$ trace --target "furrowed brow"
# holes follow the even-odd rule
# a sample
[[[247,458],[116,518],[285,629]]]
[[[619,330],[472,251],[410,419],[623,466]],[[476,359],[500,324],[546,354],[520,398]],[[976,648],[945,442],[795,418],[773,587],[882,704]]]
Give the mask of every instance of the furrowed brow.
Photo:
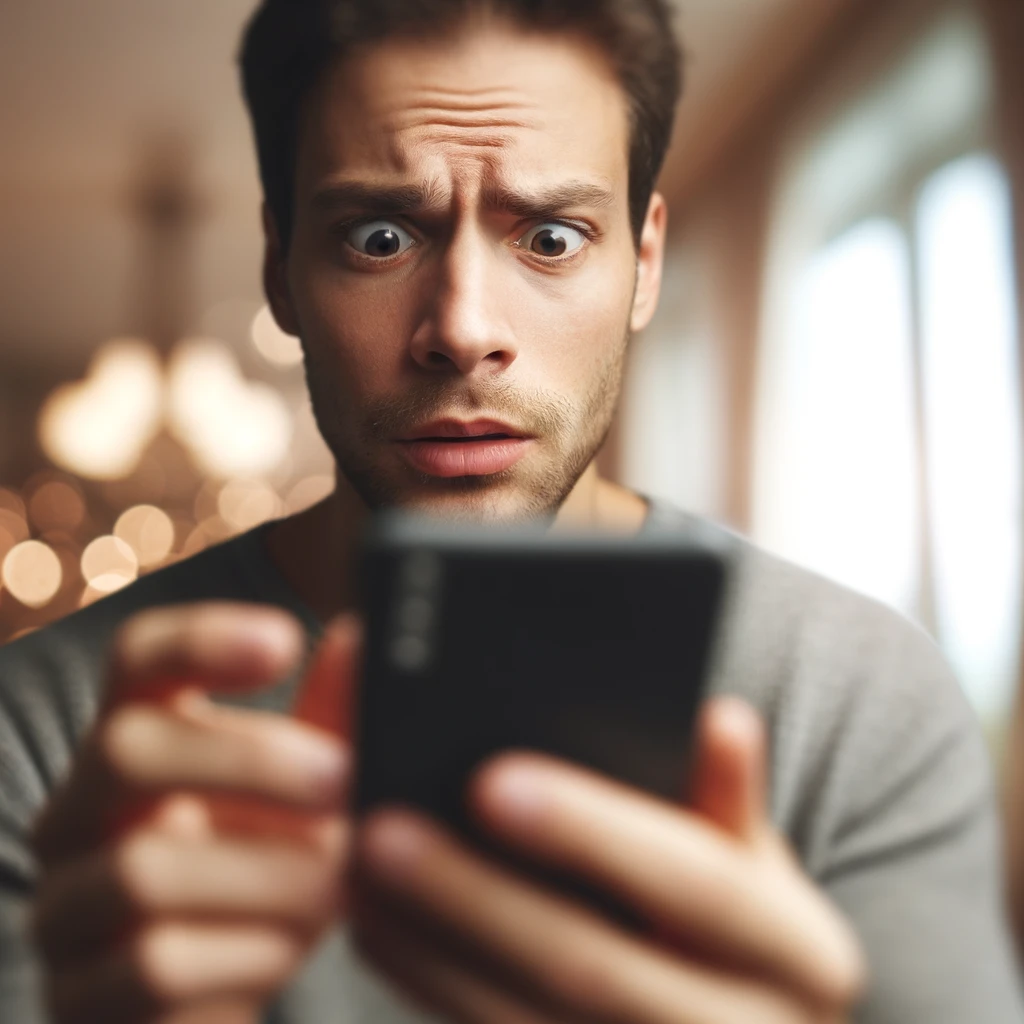
[[[586,182],[569,182],[552,187],[525,191],[498,184],[487,186],[483,198],[484,204],[488,209],[510,213],[523,218],[540,218],[554,216],[574,208],[605,208],[614,204],[615,196],[611,190],[600,185]]]
[[[314,207],[327,211],[343,210],[365,214],[405,214],[440,207],[444,202],[444,191],[435,183],[420,185],[382,186],[361,182],[341,182],[324,188],[315,194],[312,201]]]

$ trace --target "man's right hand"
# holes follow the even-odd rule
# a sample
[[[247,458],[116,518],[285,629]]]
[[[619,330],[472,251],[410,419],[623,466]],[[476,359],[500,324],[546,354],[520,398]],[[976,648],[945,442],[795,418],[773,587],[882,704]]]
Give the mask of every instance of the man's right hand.
[[[348,745],[337,735],[352,679],[356,628],[350,623],[330,630],[307,675],[299,705],[314,710],[305,722],[281,715],[216,706],[205,696],[208,691],[243,693],[270,684],[296,668],[304,650],[300,626],[279,610],[220,604],[156,610],[139,615],[123,628],[115,644],[106,706],[63,783],[37,823],[33,841],[42,871],[34,908],[35,933],[46,968],[46,994],[56,1024],[255,1024],[267,1000],[295,974],[311,946],[336,915],[339,888],[350,839],[342,808],[349,757]]]

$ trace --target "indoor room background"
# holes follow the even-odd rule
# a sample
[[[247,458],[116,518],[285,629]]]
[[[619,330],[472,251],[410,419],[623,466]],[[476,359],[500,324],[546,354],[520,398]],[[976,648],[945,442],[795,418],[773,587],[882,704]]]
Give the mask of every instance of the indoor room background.
[[[730,525],[764,546],[902,610],[938,639],[996,747],[1016,696],[1022,639],[1021,317],[1024,233],[1024,3],[1004,0],[679,0],[679,21],[689,58],[686,95],[662,182],[672,219],[662,306],[653,327],[634,340],[621,414],[601,460],[607,474]],[[113,592],[144,573],[320,499],[332,486],[332,466],[307,407],[299,342],[276,329],[260,294],[259,181],[232,58],[253,0],[89,0],[37,0],[0,6],[0,411],[0,643]]]

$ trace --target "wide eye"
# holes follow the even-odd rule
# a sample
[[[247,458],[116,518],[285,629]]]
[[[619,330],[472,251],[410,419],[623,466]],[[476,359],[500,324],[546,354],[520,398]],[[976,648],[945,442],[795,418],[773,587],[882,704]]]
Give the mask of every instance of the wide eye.
[[[585,236],[578,230],[563,224],[548,223],[534,227],[517,241],[518,246],[542,257],[555,258],[571,254],[579,250],[586,242]]]
[[[394,256],[404,252],[416,244],[415,239],[407,232],[393,222],[379,220],[358,225],[349,232],[346,241],[360,254],[381,259]]]

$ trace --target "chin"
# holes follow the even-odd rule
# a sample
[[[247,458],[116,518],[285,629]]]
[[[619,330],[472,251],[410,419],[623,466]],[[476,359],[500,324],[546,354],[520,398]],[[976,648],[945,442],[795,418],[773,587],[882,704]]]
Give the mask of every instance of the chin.
[[[397,509],[451,521],[482,524],[507,524],[550,521],[556,516],[589,462],[581,457],[557,465],[532,468],[517,466],[504,472],[487,476],[440,478],[410,472],[404,467],[373,465],[368,461],[337,459],[342,474],[365,505],[372,511]]]
[[[433,487],[429,493],[411,493],[395,502],[395,506],[407,511],[452,521],[482,524],[496,523],[503,524],[533,522],[553,518],[557,513],[562,501],[555,503],[534,492],[525,492],[520,489],[484,484],[482,478],[460,478],[446,481],[447,486],[442,490]]]

